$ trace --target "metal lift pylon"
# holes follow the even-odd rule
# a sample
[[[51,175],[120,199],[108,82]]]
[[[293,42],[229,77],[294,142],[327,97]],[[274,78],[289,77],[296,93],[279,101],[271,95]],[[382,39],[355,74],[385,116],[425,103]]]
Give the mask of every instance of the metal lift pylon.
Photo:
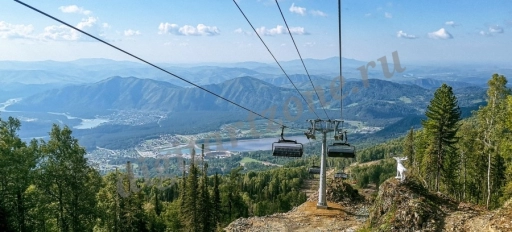
[[[336,121],[328,120],[314,119],[316,120],[306,120],[311,123],[311,127],[308,132],[305,133],[308,138],[315,138],[315,132],[319,132],[322,133],[322,145],[321,158],[320,171],[319,196],[317,204],[317,209],[327,209],[326,192],[326,169],[327,145],[326,141],[327,133],[335,131],[333,125]],[[319,123],[321,127],[317,127],[317,123]]]

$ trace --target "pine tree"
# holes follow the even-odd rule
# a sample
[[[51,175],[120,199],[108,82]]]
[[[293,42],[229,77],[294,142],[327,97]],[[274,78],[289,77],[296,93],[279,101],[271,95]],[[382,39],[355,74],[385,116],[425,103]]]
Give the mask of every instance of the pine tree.
[[[139,186],[140,182],[138,183],[134,175],[132,166],[129,160],[126,165],[126,172],[123,176],[121,180],[121,186],[116,186],[120,197],[119,201],[120,209],[120,231],[140,232],[147,231],[148,218],[143,209],[144,200],[145,192],[141,191],[144,186]]]
[[[212,222],[213,226],[219,226],[221,222],[222,208],[221,210],[222,205],[221,200],[219,186],[220,185],[219,181],[219,177],[217,173],[216,173],[214,177],[213,195],[212,206]]]
[[[456,96],[454,95],[451,87],[445,84],[444,84],[435,91],[433,99],[431,100],[426,112],[427,119],[422,121],[422,123],[427,133],[428,138],[431,143],[427,151],[432,163],[435,167],[435,183],[434,190],[439,191],[441,176],[443,174],[444,180],[448,186],[447,186],[452,193],[454,189],[452,181],[456,175],[453,170],[457,168],[456,164],[457,160],[453,155],[455,149],[454,145],[458,140],[456,133],[459,126],[460,114],[461,114]]]
[[[189,174],[186,181],[186,187],[183,191],[184,191],[184,198],[182,210],[181,214],[182,216],[182,221],[184,226],[187,231],[200,231],[201,227],[200,228],[200,221],[198,210],[198,170],[194,162],[194,155],[195,151],[193,148],[192,153],[192,158],[189,170]]]
[[[180,203],[180,207],[182,210],[185,206],[186,188],[187,186],[186,175],[185,160],[183,160],[182,165],[182,169],[183,167],[181,182],[179,196]]]
[[[408,158],[408,162],[410,167],[412,167],[416,166],[414,158],[415,158],[414,151],[414,130],[411,126],[411,128],[409,132],[405,138],[403,144],[403,155]],[[412,168],[410,168],[410,170],[415,170]]]
[[[206,232],[214,230],[213,229],[211,219],[212,219],[211,202],[210,198],[211,199],[208,187],[208,183],[207,170],[208,165],[204,162],[203,167],[202,177],[201,179],[199,191],[200,192],[199,196],[200,198],[198,201],[199,205],[198,206],[199,217],[201,221],[202,225],[202,231]]]
[[[162,205],[160,201],[160,192],[158,188],[157,187],[153,187],[152,189],[154,200],[154,210],[157,216],[161,216],[160,215],[162,211]]]
[[[478,142],[476,141],[478,134],[476,121],[472,118],[467,120],[462,123],[458,133],[459,140],[457,144],[457,148],[459,155],[460,160],[459,177],[458,181],[462,189],[458,192],[460,193],[458,196],[459,200],[466,200],[474,195],[471,191],[469,187],[473,181],[470,177],[471,177],[473,171],[477,171],[472,168],[472,166],[476,165],[478,161],[475,157],[478,153],[479,149],[478,146]]]

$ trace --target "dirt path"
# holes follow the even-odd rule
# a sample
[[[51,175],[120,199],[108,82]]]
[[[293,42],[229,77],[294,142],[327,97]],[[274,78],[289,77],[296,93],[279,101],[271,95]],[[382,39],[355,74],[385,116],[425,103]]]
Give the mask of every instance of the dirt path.
[[[320,231],[355,231],[364,223],[358,219],[358,216],[352,210],[332,202],[328,202],[328,209],[316,209],[316,202],[308,201],[303,204],[286,213],[275,214],[270,216],[246,218],[242,218],[235,221],[225,228],[226,231],[259,231],[297,231],[301,232]]]
[[[313,177],[312,178],[304,180],[304,182],[302,186],[301,191],[306,193],[306,196],[309,198],[313,195],[318,193],[319,185],[319,179],[320,175],[316,174],[311,176]],[[326,171],[326,179],[327,183],[333,177],[335,170],[333,169]]]

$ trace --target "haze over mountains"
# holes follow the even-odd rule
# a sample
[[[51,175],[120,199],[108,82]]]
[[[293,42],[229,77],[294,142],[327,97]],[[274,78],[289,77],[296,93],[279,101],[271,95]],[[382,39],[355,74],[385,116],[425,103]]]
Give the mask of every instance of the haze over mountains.
[[[248,114],[237,107],[183,81],[141,63],[100,59],[85,59],[68,62],[42,61],[38,62],[22,62],[0,61],[0,83],[5,87],[0,90],[0,101],[17,98],[22,99],[5,107],[2,117],[11,116],[22,117],[23,128],[30,128],[38,132],[26,133],[27,137],[44,136],[47,132],[43,124],[62,123],[75,126],[81,121],[75,117],[94,119],[120,111],[149,112],[158,112],[165,118],[148,127],[173,126],[173,120],[178,121],[196,112],[215,112],[219,118],[244,121]],[[164,68],[210,91],[257,112],[268,114],[268,110],[274,108],[274,117],[286,120],[292,116],[299,120],[315,116],[309,109],[306,102],[310,102],[318,114],[323,116],[321,105],[325,106],[327,113],[334,118],[339,116],[340,103],[339,98],[339,60],[335,58],[321,60],[304,60],[320,98],[316,97],[308,77],[304,72],[301,61],[282,62],[288,77],[275,65],[255,62],[227,64],[202,64],[198,66],[161,64]],[[412,125],[419,126],[419,121],[436,88],[445,82],[453,87],[461,107],[468,113],[484,101],[485,83],[495,70],[507,72],[511,69],[483,66],[465,71],[454,66],[446,67],[424,67],[409,65],[401,65],[407,69],[401,73],[396,73],[390,78],[385,78],[379,64],[368,72],[369,81],[365,83],[358,68],[366,62],[344,59],[344,75],[347,79],[343,91],[344,116],[346,120],[359,121],[369,126],[401,128],[408,128]],[[217,124],[206,116],[194,126],[200,128],[202,124]],[[105,124],[93,129],[99,133],[108,133]],[[288,76],[305,97],[305,102],[289,81]],[[67,113],[67,117],[51,115],[47,112],[62,114]],[[230,116],[220,116],[225,113]]]

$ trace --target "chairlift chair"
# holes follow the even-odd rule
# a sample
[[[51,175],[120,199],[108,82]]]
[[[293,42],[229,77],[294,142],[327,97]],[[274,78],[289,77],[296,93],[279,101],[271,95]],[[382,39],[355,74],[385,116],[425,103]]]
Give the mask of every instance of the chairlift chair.
[[[327,149],[328,151],[328,157],[343,158],[355,158],[355,147],[353,146],[351,146],[347,143],[333,143],[333,145],[329,145]]]
[[[340,133],[339,134],[337,130],[337,126],[336,124],[335,139],[338,140],[345,140],[342,142],[338,142],[328,146],[327,149],[327,156],[329,157],[342,158],[355,158],[355,147],[347,143],[347,133],[348,132],[344,131],[344,135]]]
[[[282,128],[281,139],[278,141],[273,143],[272,146],[273,156],[282,157],[302,157],[303,153],[303,145],[300,143],[298,143],[294,140],[287,140],[283,138],[284,125]]]
[[[278,142],[274,142],[272,146],[273,148],[273,156],[284,157],[302,157],[303,152],[303,148],[302,144],[295,142],[297,141],[291,140],[279,140]]]
[[[310,175],[311,174],[320,174],[320,167],[318,166],[311,166],[308,171]]]
[[[334,177],[337,179],[347,179],[348,177],[348,175],[346,173],[342,172],[337,172]]]
[[[308,173],[311,174],[320,174],[321,170],[320,166],[315,165],[313,161],[313,165],[308,169]]]

